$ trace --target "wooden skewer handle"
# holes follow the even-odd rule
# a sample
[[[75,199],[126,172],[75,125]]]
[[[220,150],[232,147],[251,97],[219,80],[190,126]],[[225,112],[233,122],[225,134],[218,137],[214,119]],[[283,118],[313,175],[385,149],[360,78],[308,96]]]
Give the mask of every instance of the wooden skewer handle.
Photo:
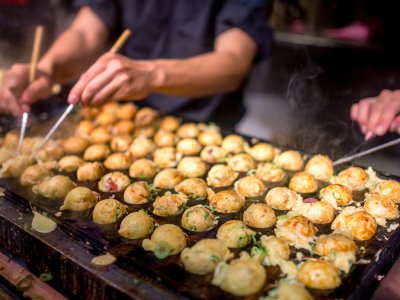
[[[29,81],[32,82],[35,80],[36,74],[37,65],[41,47],[44,30],[44,26],[37,26],[35,32],[35,34],[33,48],[31,59],[30,70],[29,77]]]
[[[118,39],[113,45],[109,52],[113,53],[117,53],[125,43],[130,36],[131,35],[131,31],[129,29],[125,29],[123,33],[122,33]]]

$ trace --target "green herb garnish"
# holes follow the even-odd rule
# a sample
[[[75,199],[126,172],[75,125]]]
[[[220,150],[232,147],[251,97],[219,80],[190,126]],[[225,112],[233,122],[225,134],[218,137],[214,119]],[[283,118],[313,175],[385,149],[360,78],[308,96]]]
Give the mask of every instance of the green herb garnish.
[[[171,252],[171,248],[169,244],[168,243],[164,241],[161,241],[156,244],[154,251],[155,256],[159,259],[163,259],[167,257],[168,257]]]
[[[28,291],[31,287],[32,289],[32,280],[33,278],[31,274],[30,274],[28,275],[27,275],[23,278],[16,284],[16,288],[20,291],[23,292]]]
[[[53,279],[53,277],[51,273],[42,273],[39,275],[39,279],[44,282],[47,282]]]

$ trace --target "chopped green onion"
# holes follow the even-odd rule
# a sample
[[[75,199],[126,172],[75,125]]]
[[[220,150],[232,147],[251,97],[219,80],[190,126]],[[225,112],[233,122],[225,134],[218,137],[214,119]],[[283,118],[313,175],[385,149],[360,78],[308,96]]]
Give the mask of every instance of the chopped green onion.
[[[31,274],[27,275],[23,278],[17,283],[16,288],[20,291],[24,292],[27,291],[31,288],[32,288],[32,280],[33,278]]]
[[[42,273],[39,275],[39,279],[44,282],[47,282],[53,279],[53,277],[51,273]]]
[[[170,246],[167,242],[163,241],[161,241],[156,244],[154,251],[155,256],[159,259],[163,259],[167,257],[168,257],[171,252],[171,250]]]

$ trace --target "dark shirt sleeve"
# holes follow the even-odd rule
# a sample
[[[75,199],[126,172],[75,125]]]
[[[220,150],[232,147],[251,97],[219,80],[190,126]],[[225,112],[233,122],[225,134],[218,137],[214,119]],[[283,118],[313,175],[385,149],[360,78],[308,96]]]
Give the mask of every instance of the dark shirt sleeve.
[[[263,59],[269,51],[272,37],[272,32],[267,23],[267,18],[268,0],[227,0],[222,9],[217,17],[216,32],[216,36],[217,36],[225,31],[235,27],[239,28],[248,34],[256,43],[258,47],[255,61]]]
[[[118,19],[117,14],[118,11],[117,6],[114,0],[74,0],[74,8],[78,9],[84,6],[89,6],[98,17],[106,24],[107,28],[111,31],[115,31],[118,23]]]

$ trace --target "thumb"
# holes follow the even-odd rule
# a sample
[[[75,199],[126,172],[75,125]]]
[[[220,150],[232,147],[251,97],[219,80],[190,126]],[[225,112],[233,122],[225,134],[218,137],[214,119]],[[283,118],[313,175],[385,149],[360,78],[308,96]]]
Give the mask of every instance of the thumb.
[[[37,100],[45,98],[51,95],[51,84],[49,79],[45,77],[40,77],[40,78],[32,82],[25,90],[22,95],[22,102],[29,105],[37,101]]]

